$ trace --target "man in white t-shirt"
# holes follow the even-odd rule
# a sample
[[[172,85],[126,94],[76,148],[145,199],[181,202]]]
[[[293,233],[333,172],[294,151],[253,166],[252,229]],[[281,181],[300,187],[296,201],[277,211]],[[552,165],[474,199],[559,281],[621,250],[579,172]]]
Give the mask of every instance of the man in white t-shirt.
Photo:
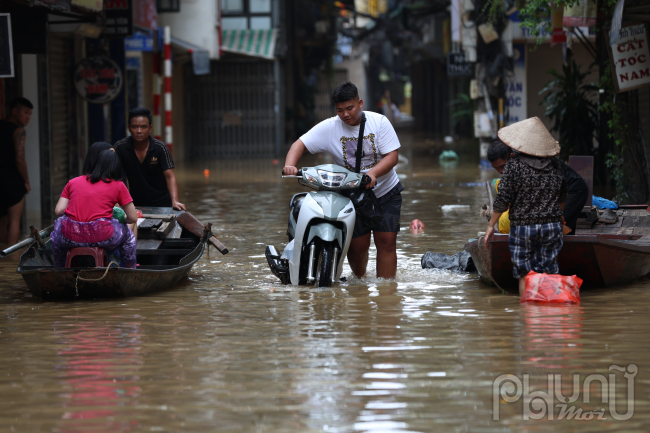
[[[385,116],[372,112],[365,112],[366,120],[364,131],[361,165],[361,171],[370,177],[371,181],[365,188],[373,188],[382,208],[384,215],[381,225],[373,230],[364,229],[358,218],[347,257],[352,270],[357,277],[363,277],[366,272],[371,233],[372,232],[377,250],[377,277],[394,279],[397,267],[396,238],[399,228],[403,188],[394,169],[398,161],[398,151],[400,144],[393,127]],[[353,84],[348,82],[338,86],[333,93],[337,116],[324,120],[293,143],[286,157],[284,173],[288,175],[295,175],[298,171],[296,165],[306,150],[312,153],[328,152],[336,164],[355,172],[357,144],[362,113],[363,101],[359,97],[357,87]]]

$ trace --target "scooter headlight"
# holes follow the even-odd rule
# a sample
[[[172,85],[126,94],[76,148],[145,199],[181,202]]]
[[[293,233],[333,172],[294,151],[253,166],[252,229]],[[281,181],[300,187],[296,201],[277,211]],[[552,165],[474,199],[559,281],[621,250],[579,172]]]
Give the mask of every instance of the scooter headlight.
[[[320,176],[322,185],[335,188],[340,187],[347,176],[345,173],[337,173],[329,172],[321,170],[318,170],[319,178]]]

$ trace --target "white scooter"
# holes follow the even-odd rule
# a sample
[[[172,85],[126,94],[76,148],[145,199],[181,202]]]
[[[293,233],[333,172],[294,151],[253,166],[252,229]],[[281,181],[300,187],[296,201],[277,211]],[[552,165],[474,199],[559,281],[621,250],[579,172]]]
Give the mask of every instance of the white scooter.
[[[351,241],[355,223],[356,215],[352,200],[341,194],[342,190],[356,189],[366,184],[369,178],[361,173],[355,173],[337,165],[328,164],[301,169],[296,176],[282,176],[286,177],[299,178],[299,184],[317,191],[296,194],[291,198],[288,231],[289,242],[280,256],[273,245],[266,246],[265,254],[272,272],[285,284],[315,284],[319,287],[329,287],[340,278],[345,258]]]

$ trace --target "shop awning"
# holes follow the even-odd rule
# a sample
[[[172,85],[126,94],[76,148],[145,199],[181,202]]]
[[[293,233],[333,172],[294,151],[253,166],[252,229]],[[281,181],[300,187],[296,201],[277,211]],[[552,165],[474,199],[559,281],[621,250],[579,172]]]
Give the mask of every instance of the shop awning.
[[[257,30],[223,30],[222,35],[222,44],[221,49],[224,51],[269,59],[274,59],[275,46],[277,35],[277,29],[259,29]]]

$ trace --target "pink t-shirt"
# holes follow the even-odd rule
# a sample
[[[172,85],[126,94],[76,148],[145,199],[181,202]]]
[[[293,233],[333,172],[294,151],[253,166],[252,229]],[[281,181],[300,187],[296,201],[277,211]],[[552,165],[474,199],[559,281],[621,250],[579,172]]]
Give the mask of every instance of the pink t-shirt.
[[[93,185],[85,174],[69,181],[62,192],[61,197],[68,199],[69,203],[64,213],[71,219],[80,222],[88,222],[93,221],[99,218],[111,218],[113,214],[113,207],[117,202],[123,207],[133,201],[126,187],[122,181],[117,180],[113,180],[109,183],[105,183],[101,179]]]

